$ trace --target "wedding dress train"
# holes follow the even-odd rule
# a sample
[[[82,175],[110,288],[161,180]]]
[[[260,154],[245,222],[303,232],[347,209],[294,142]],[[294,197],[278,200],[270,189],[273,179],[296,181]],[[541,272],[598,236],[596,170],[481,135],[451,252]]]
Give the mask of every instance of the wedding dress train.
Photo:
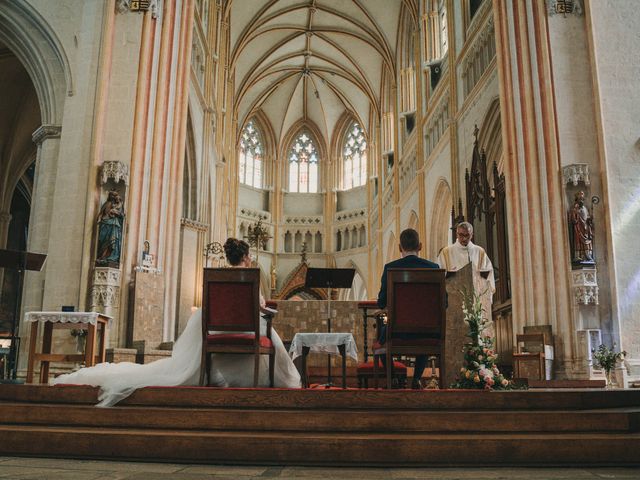
[[[198,385],[200,372],[202,345],[202,327],[201,312],[199,308],[190,318],[183,332],[174,345],[171,357],[155,361],[148,364],[138,364],[129,362],[113,363],[103,363],[68,374],[61,375],[53,380],[51,384],[77,384],[99,386],[100,392],[97,406],[104,407],[112,406],[133,393],[137,389],[149,386],[187,386]],[[254,359],[253,355],[223,354],[213,354],[211,363],[210,385],[224,387],[253,387]],[[272,327],[271,338],[276,350],[274,381],[274,386],[282,388],[300,388],[300,376],[276,331]],[[268,356],[262,355],[260,361],[259,386],[268,386]],[[266,335],[266,322],[262,320],[262,335]]]

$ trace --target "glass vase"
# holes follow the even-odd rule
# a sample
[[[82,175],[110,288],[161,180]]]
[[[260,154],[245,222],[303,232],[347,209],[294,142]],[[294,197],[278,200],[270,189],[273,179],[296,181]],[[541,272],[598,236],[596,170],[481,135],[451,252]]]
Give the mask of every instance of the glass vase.
[[[605,375],[606,383],[605,388],[608,389],[613,389],[615,388],[614,379],[614,374],[613,369],[609,370],[605,370]]]
[[[77,337],[76,335],[76,349],[77,353],[84,353],[85,349],[86,337],[82,335],[78,335]]]

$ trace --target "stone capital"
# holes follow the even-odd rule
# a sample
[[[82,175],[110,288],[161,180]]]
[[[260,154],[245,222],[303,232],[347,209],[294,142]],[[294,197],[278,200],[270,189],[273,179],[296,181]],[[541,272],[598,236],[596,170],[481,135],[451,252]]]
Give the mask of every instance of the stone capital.
[[[42,125],[35,130],[32,135],[32,141],[38,145],[41,145],[46,139],[51,138],[59,138],[61,133],[61,125],[44,124],[46,125]]]

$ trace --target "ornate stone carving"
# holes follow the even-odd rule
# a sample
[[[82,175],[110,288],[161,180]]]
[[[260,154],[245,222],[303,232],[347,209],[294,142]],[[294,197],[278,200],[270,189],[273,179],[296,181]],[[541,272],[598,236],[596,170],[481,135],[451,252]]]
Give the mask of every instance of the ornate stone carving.
[[[102,163],[101,176],[101,183],[104,185],[111,178],[117,185],[120,181],[124,181],[125,185],[128,185],[129,177],[129,169],[127,165],[120,161],[106,161]]]
[[[317,225],[323,222],[323,216],[285,216],[285,224],[298,225]]]
[[[97,309],[101,310],[108,309],[116,309],[119,307],[120,295],[120,285],[121,273],[119,269],[107,267],[98,267],[94,269],[93,284],[90,295],[90,300],[92,309]]]
[[[360,219],[360,220],[366,218],[366,209],[356,209],[358,210],[346,211],[342,211],[335,214],[335,220],[339,222],[342,221],[352,221]]]
[[[271,216],[270,212],[255,210],[245,207],[240,207],[240,216],[253,220],[253,219],[266,221],[270,221]]]
[[[120,283],[121,273],[119,269],[107,267],[98,267],[94,271],[93,285],[104,285],[117,286],[119,287]]]
[[[209,227],[209,225],[190,219],[186,218],[182,218],[181,221],[181,225],[187,228],[198,231],[203,232],[204,232],[208,231]]]
[[[565,18],[567,14],[574,14],[580,17],[583,13],[582,5],[580,0],[547,0],[547,5],[548,15],[551,16],[558,14],[563,15]]]
[[[35,130],[32,135],[32,140],[35,144],[39,145],[45,140],[49,138],[59,138],[61,133],[61,126],[57,125],[48,124],[46,125],[42,125]]]
[[[586,186],[590,185],[590,180],[589,165],[582,163],[574,164],[568,165],[562,168],[563,182],[564,185],[571,183],[575,186],[577,186],[579,182],[583,182]]]
[[[572,281],[574,293],[574,297],[577,304],[582,305],[598,305],[599,301],[598,297],[599,289],[597,282],[596,268],[584,268],[582,269],[572,271]]]

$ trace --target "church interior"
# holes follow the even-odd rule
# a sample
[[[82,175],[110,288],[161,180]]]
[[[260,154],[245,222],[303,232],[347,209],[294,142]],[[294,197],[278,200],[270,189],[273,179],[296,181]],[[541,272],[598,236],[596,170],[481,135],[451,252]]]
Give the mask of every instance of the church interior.
[[[42,406],[39,428],[75,449],[77,456],[108,455],[144,458],[144,429],[159,421],[144,409],[159,405],[166,409],[151,458],[205,461],[190,453],[203,438],[187,432],[180,446],[168,439],[181,428],[180,411],[227,442],[203,453],[219,460],[317,463],[328,457],[336,464],[394,464],[394,453],[362,453],[382,441],[378,431],[395,432],[403,461],[473,462],[458,453],[470,443],[439,451],[466,427],[458,416],[441,430],[449,409],[477,408],[477,429],[490,437],[485,446],[488,464],[505,460],[499,450],[512,449],[514,463],[591,461],[638,465],[626,448],[639,442],[640,388],[640,259],[632,247],[640,234],[640,68],[637,1],[625,0],[13,0],[0,4],[0,299],[0,400],[15,419],[0,426],[15,442],[15,449],[0,445],[0,453],[41,454],[20,419],[31,415],[28,402],[68,409],[69,425]],[[259,293],[274,310],[273,326],[288,349],[298,332],[349,332],[358,351],[350,358],[312,354],[303,369],[313,383],[343,375],[349,390],[301,391],[216,389],[212,396],[194,386],[184,399],[161,387],[140,390],[122,404],[129,417],[105,408],[101,427],[89,409],[99,395],[93,386],[47,387],[53,377],[95,363],[87,345],[100,350],[100,361],[148,364],[172,357],[173,346],[201,306],[207,312],[206,270],[230,267],[223,246],[230,236],[249,243],[252,267],[259,269]],[[357,365],[373,354],[376,333],[368,316],[375,305],[386,264],[400,258],[401,232],[413,228],[421,240],[420,257],[436,262],[457,241],[461,221],[472,225],[472,241],[488,257],[492,282],[481,293],[499,369],[509,378],[529,377],[529,390],[507,392],[484,409],[460,391],[447,389],[460,368],[439,376],[443,392],[390,390],[364,385]],[[38,329],[32,313],[92,314],[95,329]],[[346,287],[321,288],[306,281],[314,269],[349,269],[354,275]],[[457,294],[448,289],[447,322],[465,325]],[[269,435],[286,437],[285,422],[298,422],[280,449],[262,450]],[[94,449],[74,440],[74,429],[91,424]],[[451,335],[446,355],[462,351],[467,331]],[[349,413],[369,408],[371,432]],[[414,418],[398,416],[396,425],[381,411],[401,407]],[[504,431],[493,431],[490,409],[504,415]],[[605,368],[597,357],[601,345],[616,358]],[[34,351],[41,348],[52,360],[33,365]],[[262,407],[275,411],[268,422],[253,419]],[[239,427],[245,421],[262,431],[255,439]],[[133,432],[112,446],[119,427]],[[553,425],[563,425],[567,437],[553,436]],[[591,446],[598,435],[609,438],[604,447]],[[62,446],[47,446],[60,455],[68,454]],[[425,437],[417,447],[410,435]],[[516,435],[520,426],[531,438]]]

